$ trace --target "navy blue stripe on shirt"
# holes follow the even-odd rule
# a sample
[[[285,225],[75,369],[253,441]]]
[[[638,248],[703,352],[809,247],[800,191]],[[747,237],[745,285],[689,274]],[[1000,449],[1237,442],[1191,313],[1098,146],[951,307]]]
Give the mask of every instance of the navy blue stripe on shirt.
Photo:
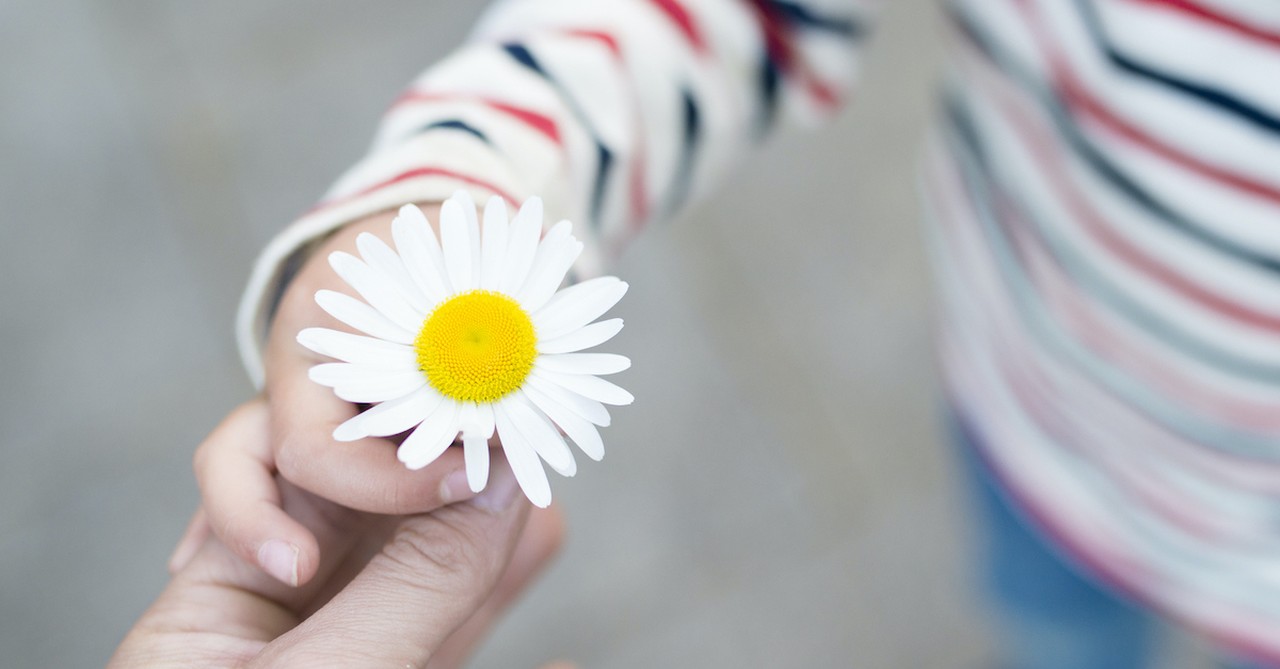
[[[483,132],[476,128],[459,119],[446,119],[433,122],[422,127],[413,134],[418,134],[434,130],[445,129],[461,131],[474,136],[487,144],[491,144],[490,140]]]
[[[668,194],[667,211],[672,214],[679,209],[689,197],[695,164],[703,130],[702,125],[701,111],[696,99],[688,88],[682,88],[681,92],[684,118],[680,159]]]
[[[550,75],[527,47],[519,43],[506,43],[501,46],[506,53],[518,63],[539,75],[551,85],[559,94],[562,100],[591,136],[597,147],[597,168],[592,189],[592,195],[589,214],[592,225],[598,228],[602,222],[603,200],[607,183],[612,173],[615,161],[613,151],[605,144],[592,126],[588,117],[573,97],[555,78]]]
[[[599,225],[603,200],[605,192],[605,188],[609,175],[612,171],[614,159],[613,153],[601,142],[597,139],[597,168],[592,187],[591,212],[592,219],[595,224]]]
[[[809,6],[788,0],[766,0],[765,4],[769,5],[782,17],[796,26],[827,32],[854,40],[861,37],[866,33],[864,26],[852,17],[824,15],[819,13]]]
[[[758,123],[758,137],[763,138],[775,124],[778,113],[781,73],[776,63],[766,50],[762,53],[759,66],[760,70],[758,82],[760,106],[761,112]]]
[[[1123,54],[1111,43],[1101,19],[1090,0],[1077,0],[1076,4],[1090,36],[1107,59],[1116,69],[1138,78],[1149,81],[1197,100],[1204,104],[1248,122],[1257,127],[1273,133],[1280,133],[1280,119],[1240,98],[1218,88],[1180,78],[1153,68]],[[1280,86],[1280,77],[1276,83]]]
[[[514,59],[522,65],[534,71],[545,78],[550,79],[548,75],[544,70],[541,65],[524,45],[516,43],[508,43],[503,45],[504,50]]]

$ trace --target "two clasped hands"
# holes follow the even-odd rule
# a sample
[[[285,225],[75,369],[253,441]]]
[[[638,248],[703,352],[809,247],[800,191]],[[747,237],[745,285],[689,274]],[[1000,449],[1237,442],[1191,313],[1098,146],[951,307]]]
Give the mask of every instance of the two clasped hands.
[[[502,613],[552,558],[563,539],[563,522],[556,510],[531,508],[497,448],[487,487],[477,496],[468,488],[461,449],[452,449],[425,469],[411,472],[396,460],[394,446],[382,438],[339,444],[331,439],[331,430],[358,410],[307,379],[306,370],[320,360],[296,343],[293,336],[305,326],[343,327],[313,303],[315,290],[342,287],[323,260],[333,250],[354,248],[355,236],[366,230],[389,240],[391,213],[347,226],[313,254],[283,296],[266,348],[267,385],[263,396],[235,409],[198,448],[194,464],[203,502],[171,558],[172,580],[125,638],[112,660],[111,667],[454,667],[462,663]]]

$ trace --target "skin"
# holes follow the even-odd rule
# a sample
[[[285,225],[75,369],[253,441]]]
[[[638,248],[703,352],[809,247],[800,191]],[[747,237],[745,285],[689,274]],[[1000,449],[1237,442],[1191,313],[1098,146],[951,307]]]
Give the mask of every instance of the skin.
[[[494,621],[551,558],[562,540],[563,527],[556,513],[532,513],[503,458],[496,452],[490,484],[481,496],[425,514],[381,516],[348,509],[270,476],[255,464],[260,454],[269,451],[269,419],[266,404],[259,399],[235,410],[200,447],[210,471],[247,477],[249,489],[275,485],[279,492],[279,509],[311,535],[324,558],[301,587],[287,586],[241,560],[235,550],[199,526],[216,524],[227,509],[207,510],[184,541],[196,544],[187,556],[175,555],[178,568],[171,582],[125,638],[109,665],[113,668],[189,666],[294,667],[388,666],[445,668],[459,666]],[[257,502],[246,500],[234,512],[251,512]],[[205,484],[228,485],[229,477]]]
[[[423,512],[472,495],[464,484],[455,488],[441,487],[450,474],[464,469],[461,453],[452,450],[424,470],[409,471],[396,459],[393,444],[386,438],[371,438],[349,443],[335,442],[330,435],[335,427],[357,413],[357,408],[309,379],[306,371],[315,364],[332,360],[303,348],[295,339],[298,332],[306,327],[321,327],[350,332],[355,331],[328,315],[314,301],[315,292],[325,288],[358,297],[328,265],[328,256],[336,250],[356,254],[356,236],[368,231],[392,245],[391,224],[395,212],[385,212],[343,227],[313,253],[283,294],[265,349],[266,393],[270,407],[273,453],[279,470],[288,480],[313,493],[355,509],[376,513],[399,514]],[[422,205],[422,209],[433,224],[439,219],[439,205]]]
[[[353,442],[337,442],[331,437],[334,428],[357,413],[358,407],[336,397],[331,390],[312,382],[306,374],[311,366],[332,361],[297,344],[296,334],[304,328],[318,327],[355,332],[319,308],[313,297],[318,290],[329,289],[359,298],[328,265],[328,256],[337,250],[357,254],[356,238],[367,231],[392,244],[391,224],[396,212],[383,212],[343,227],[314,251],[284,292],[264,350],[270,440],[263,451],[242,456],[254,459],[259,470],[276,471],[288,482],[308,492],[351,509],[376,514],[407,515],[427,512],[474,496],[466,483],[462,449],[449,448],[439,459],[421,470],[410,470],[397,460],[394,439],[368,438]],[[233,482],[221,483],[227,477],[198,452],[195,467],[202,491],[207,520],[222,540],[241,558],[266,570],[285,583],[306,583],[315,573],[320,557],[316,544],[301,525],[277,509],[278,501],[269,487],[235,489]],[[296,569],[274,568],[259,556],[265,543],[277,539],[296,551]],[[434,226],[439,218],[439,204],[425,204],[420,206]],[[228,505],[242,506],[247,498],[255,502],[255,511],[235,512]]]
[[[316,306],[313,294],[322,288],[354,294],[327,264],[330,252],[356,252],[356,236],[367,231],[391,243],[392,211],[350,224],[334,234],[313,253],[283,294],[265,349],[266,383],[264,396],[235,410],[197,450],[194,466],[203,501],[171,559],[172,582],[130,632],[112,660],[112,667],[217,666],[406,666],[455,667],[463,661],[495,621],[551,559],[563,541],[564,523],[557,508],[532,509],[520,492],[499,449],[494,451],[488,488],[478,497],[468,489],[461,449],[451,449],[424,470],[409,471],[396,459],[393,439],[371,438],[351,443],[336,443],[330,434],[337,425],[354,415],[358,409],[307,378],[309,367],[328,360],[297,344],[295,334],[308,326],[352,331]],[[287,559],[270,559],[267,546],[284,547]],[[429,220],[438,221],[439,205],[422,206]]]

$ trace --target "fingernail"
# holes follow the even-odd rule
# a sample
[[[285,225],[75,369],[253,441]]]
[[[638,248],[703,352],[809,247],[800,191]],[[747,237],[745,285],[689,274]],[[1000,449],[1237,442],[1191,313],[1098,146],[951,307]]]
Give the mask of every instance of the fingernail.
[[[273,539],[266,542],[260,547],[257,554],[258,562],[262,569],[275,578],[291,586],[296,587],[298,583],[298,563],[299,549],[295,546],[280,540]]]
[[[473,497],[474,493],[470,488],[465,468],[453,471],[442,480],[440,486],[440,497],[443,504],[449,504]]]
[[[482,509],[493,512],[500,512],[510,507],[520,492],[519,486],[509,466],[502,460],[497,460],[492,468],[487,486],[481,493],[471,500],[472,504]]]

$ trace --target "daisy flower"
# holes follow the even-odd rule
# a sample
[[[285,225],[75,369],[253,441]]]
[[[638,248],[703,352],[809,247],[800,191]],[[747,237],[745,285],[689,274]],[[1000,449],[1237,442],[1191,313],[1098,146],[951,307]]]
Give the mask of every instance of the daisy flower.
[[[623,327],[621,318],[593,322],[621,299],[629,286],[615,277],[596,278],[558,289],[584,246],[571,235],[571,223],[562,220],[543,235],[541,199],[528,199],[509,223],[504,201],[494,196],[485,207],[481,226],[471,197],[461,191],[441,205],[439,242],[422,211],[412,205],[403,206],[392,225],[394,249],[369,232],[357,237],[359,257],[340,251],[328,256],[331,267],[363,300],[335,291],[319,290],[314,298],[321,308],[362,335],[322,328],[303,329],[296,339],[308,349],[340,361],[312,366],[308,376],[348,402],[374,405],[337,427],[332,435],[340,442],[408,433],[397,449],[398,459],[411,469],[425,468],[461,437],[470,488],[479,493],[488,480],[490,439],[496,434],[522,490],[536,506],[547,507],[552,497],[542,460],[564,477],[576,474],[576,461],[562,434],[595,461],[605,454],[597,428],[611,422],[606,406],[631,404],[632,394],[599,376],[627,370],[631,361],[617,354],[580,352],[609,340]]]

